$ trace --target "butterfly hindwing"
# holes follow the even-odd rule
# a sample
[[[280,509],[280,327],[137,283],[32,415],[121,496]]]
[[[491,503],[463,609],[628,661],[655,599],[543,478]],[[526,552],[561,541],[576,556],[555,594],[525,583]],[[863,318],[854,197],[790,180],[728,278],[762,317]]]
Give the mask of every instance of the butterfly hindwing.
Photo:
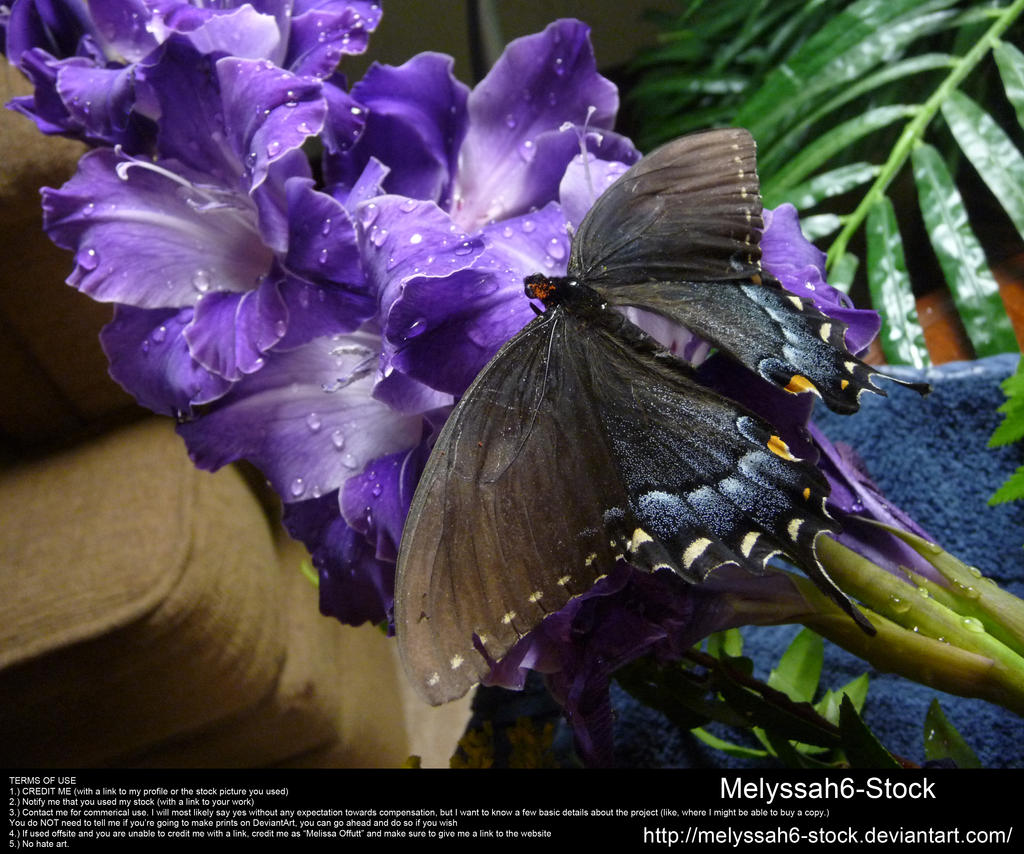
[[[661,282],[617,287],[605,293],[613,305],[639,307],[661,315],[681,325],[722,350],[766,380],[794,394],[810,392],[818,395],[834,411],[846,414],[857,411],[863,391],[885,394],[872,380],[879,372],[849,352],[845,343],[845,324],[824,315],[810,299],[798,297],[765,277],[765,282],[735,281],[713,283],[695,282]]]
[[[793,458],[770,426],[736,404],[697,384],[675,360],[615,313],[584,317],[557,307],[532,322],[490,362],[455,409],[439,437],[410,510],[399,558],[395,619],[404,665],[423,695],[435,704],[460,696],[525,634],[624,560],[646,570],[666,569],[697,582],[718,566],[733,562],[759,572],[770,555],[783,551],[811,572],[819,570],[813,548],[816,535],[832,526],[823,513],[826,485],[813,465]]]
[[[863,391],[885,394],[872,380],[878,372],[847,351],[844,325],[823,315],[810,300],[791,293],[761,271],[759,244],[763,220],[754,142],[747,130],[721,129],[681,137],[652,152],[624,173],[596,202],[582,222],[573,243],[568,273],[599,291],[611,305],[653,311],[691,330],[769,381],[793,393],[813,392],[837,413],[855,412]]]

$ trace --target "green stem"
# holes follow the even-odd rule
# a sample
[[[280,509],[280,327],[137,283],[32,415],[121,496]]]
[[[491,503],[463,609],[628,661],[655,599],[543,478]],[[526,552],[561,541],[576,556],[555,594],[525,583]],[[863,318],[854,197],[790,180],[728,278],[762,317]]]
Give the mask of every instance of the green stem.
[[[881,198],[888,186],[905,163],[916,143],[920,141],[926,128],[949,96],[995,46],[1004,32],[1024,11],[1024,0],[1017,0],[1001,11],[990,28],[967,53],[954,64],[951,71],[927,101],[919,107],[913,119],[907,124],[876,179],[853,212],[844,218],[844,226],[833,242],[828,253],[827,269],[831,270],[844,257],[848,242],[863,223],[869,210]]]
[[[885,671],[896,672],[910,679],[957,695],[986,699],[1024,716],[1024,659],[988,632],[978,621],[965,620],[961,615],[896,576],[884,570],[825,535],[817,540],[818,555],[840,587],[873,609],[867,615],[878,632],[873,638],[864,633],[808,580],[794,575],[792,579],[814,610],[800,617],[800,622]]]

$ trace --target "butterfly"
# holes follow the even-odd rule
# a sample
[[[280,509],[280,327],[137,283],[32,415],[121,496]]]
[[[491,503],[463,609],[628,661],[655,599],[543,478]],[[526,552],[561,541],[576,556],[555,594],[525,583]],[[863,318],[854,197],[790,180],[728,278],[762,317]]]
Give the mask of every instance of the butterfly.
[[[771,423],[697,381],[692,369],[625,316],[623,310],[636,307],[684,326],[764,379],[794,394],[813,392],[836,412],[854,412],[865,389],[884,394],[873,382],[876,371],[846,350],[843,324],[825,316],[809,301],[785,290],[761,269],[759,242],[763,222],[754,141],[744,129],[720,129],[688,135],[666,144],[634,164],[597,199],[573,236],[567,277],[528,276],[525,293],[545,307],[490,360],[453,409],[436,441],[411,503],[398,555],[394,618],[401,659],[413,684],[426,700],[437,705],[465,694],[525,634],[624,561],[643,571],[670,571],[696,584],[718,567],[733,563],[760,574],[771,556],[781,554],[798,566],[867,631],[875,630],[825,572],[814,551],[817,537],[838,527],[825,511],[828,484],[813,463],[796,457]]]

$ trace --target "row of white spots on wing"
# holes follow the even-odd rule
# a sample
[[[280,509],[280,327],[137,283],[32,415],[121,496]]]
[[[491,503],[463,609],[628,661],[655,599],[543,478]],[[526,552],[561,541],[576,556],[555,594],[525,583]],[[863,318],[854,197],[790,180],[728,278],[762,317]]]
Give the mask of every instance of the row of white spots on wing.
[[[693,540],[687,547],[682,556],[682,562],[687,569],[691,568],[707,550],[712,544],[711,539],[700,537]]]

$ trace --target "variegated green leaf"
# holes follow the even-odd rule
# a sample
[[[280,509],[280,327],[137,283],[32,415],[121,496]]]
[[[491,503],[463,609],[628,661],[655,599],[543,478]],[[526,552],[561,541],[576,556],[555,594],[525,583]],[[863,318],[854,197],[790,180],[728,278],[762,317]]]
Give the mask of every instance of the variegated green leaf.
[[[921,144],[911,154],[921,210],[931,243],[942,268],[952,296],[976,355],[980,357],[1018,350],[1015,334],[984,252],[971,227],[961,196],[938,151],[929,145]]]
[[[994,54],[1005,89],[1006,96],[1015,108],[1019,123],[1024,127],[1024,54],[1014,46],[1006,42],[1001,42],[994,48]]]
[[[883,196],[869,211],[867,219],[867,274],[873,305],[883,318],[879,340],[888,364],[905,364],[922,367],[930,363],[905,262],[902,240],[891,201]]]
[[[1020,233],[1024,238],[1024,157],[1009,137],[987,112],[969,97],[960,92],[953,92],[942,106],[942,113],[961,149],[990,189]]]

